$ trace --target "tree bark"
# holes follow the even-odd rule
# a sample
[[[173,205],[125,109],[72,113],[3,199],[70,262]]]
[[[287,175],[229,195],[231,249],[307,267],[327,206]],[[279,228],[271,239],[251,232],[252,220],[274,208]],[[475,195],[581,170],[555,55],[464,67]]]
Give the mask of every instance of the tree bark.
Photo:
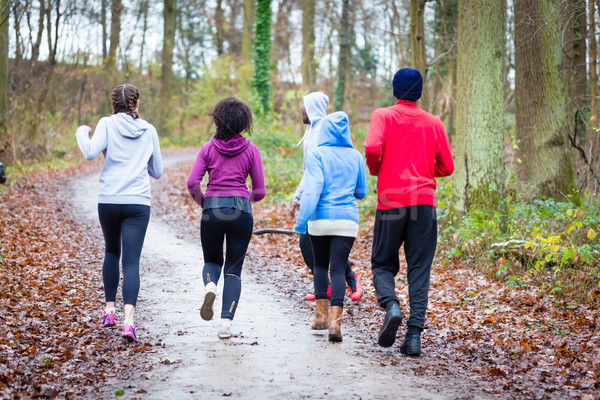
[[[8,87],[9,59],[9,17],[11,2],[10,0],[0,0],[0,22],[4,22],[0,26],[0,155],[2,155],[5,147],[8,140],[7,135],[7,130],[6,113],[8,110]]]
[[[222,6],[222,0],[217,0],[216,5],[214,18],[215,28],[215,44],[218,56],[224,54],[224,42],[225,30],[224,25],[225,21],[224,14]]]
[[[564,201],[567,196],[579,204],[580,198],[575,184],[573,168],[568,146],[566,103],[564,76],[562,69],[562,52],[560,32],[560,0],[515,0],[515,85],[516,107],[516,134],[519,145],[518,156],[521,163],[518,173],[521,190],[529,197],[549,197]]]
[[[241,45],[241,56],[242,60],[247,61],[251,59],[252,55],[253,29],[255,18],[254,0],[244,0],[243,3],[244,10],[243,19],[242,40]]]
[[[342,12],[340,24],[339,58],[337,80],[335,92],[334,107],[335,111],[343,110],[345,101],[345,90],[349,71],[349,62],[351,45],[350,42],[350,31],[351,27],[350,20],[350,14],[351,0],[342,0]]]
[[[427,85],[427,63],[425,45],[424,22],[425,0],[410,0],[410,38],[412,58],[411,61],[412,68],[419,70],[423,77],[423,89],[421,97],[418,102],[420,108],[428,111],[429,103]]]
[[[139,70],[142,71],[143,67],[144,52],[146,43],[147,26],[148,16],[149,0],[144,0],[141,6],[143,10],[143,21],[142,36],[140,48],[139,66]]]
[[[111,14],[110,37],[110,45],[106,64],[108,71],[114,72],[116,64],[116,55],[120,40],[121,22],[121,13],[124,7],[121,0],[112,0],[111,5]]]
[[[305,90],[311,91],[315,91],[316,76],[315,51],[315,14],[316,0],[302,0],[302,79]]]
[[[505,28],[506,4],[505,0],[461,0],[459,4],[457,66],[457,89],[455,153],[454,193],[457,199],[454,203],[455,209],[460,212],[468,211],[472,207],[484,208],[497,206],[504,193],[505,165],[504,138],[504,93],[503,88],[504,78]]]

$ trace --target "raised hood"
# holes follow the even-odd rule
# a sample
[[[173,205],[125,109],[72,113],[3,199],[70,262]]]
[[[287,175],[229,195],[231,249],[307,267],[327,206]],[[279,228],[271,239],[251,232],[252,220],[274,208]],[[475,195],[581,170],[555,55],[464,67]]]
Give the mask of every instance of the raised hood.
[[[135,119],[131,115],[124,113],[120,113],[110,116],[111,120],[115,125],[120,135],[124,137],[134,139],[139,137],[145,133],[148,128],[149,128],[150,124],[144,120],[140,118]]]
[[[303,103],[308,117],[311,122],[311,126],[318,124],[320,120],[326,116],[327,108],[329,103],[329,99],[327,95],[321,92],[313,92],[303,97]]]
[[[353,148],[352,140],[350,135],[348,117],[345,112],[340,111],[327,115],[322,123],[319,136],[318,146],[327,146],[348,147]]]

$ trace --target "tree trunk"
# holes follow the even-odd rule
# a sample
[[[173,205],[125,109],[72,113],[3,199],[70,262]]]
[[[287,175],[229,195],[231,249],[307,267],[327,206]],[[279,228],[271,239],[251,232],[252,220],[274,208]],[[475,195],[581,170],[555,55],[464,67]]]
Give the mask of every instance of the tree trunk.
[[[148,16],[149,0],[145,0],[141,5],[143,12],[143,22],[142,35],[140,49],[139,66],[139,70],[142,71],[143,67],[144,52],[146,43],[147,26]]]
[[[419,70],[423,77],[423,88],[422,95],[418,103],[420,108],[428,111],[429,105],[427,86],[427,63],[425,47],[424,20],[425,0],[410,0],[410,38],[412,58],[412,68]]]
[[[569,135],[583,136],[585,129],[585,123],[582,112],[584,107],[587,85],[586,62],[586,4],[585,0],[562,0],[562,12],[563,24],[562,28],[563,36],[562,40],[563,56],[564,77],[567,89],[567,116]]]
[[[254,46],[254,66],[253,89],[259,101],[259,108],[256,112],[260,115],[268,115],[270,111],[270,97],[271,85],[270,81],[272,61],[271,60],[271,23],[272,15],[271,4],[271,0],[256,0],[256,13]]]
[[[171,104],[173,88],[173,74],[172,70],[174,43],[176,23],[177,0],[164,0],[164,7],[163,12],[164,26],[162,55],[161,80],[161,97],[164,104],[163,114],[161,120],[161,131],[166,134],[166,122],[171,113]]]
[[[236,24],[241,14],[241,18],[243,21],[243,4],[242,0],[228,0],[227,2],[230,11],[225,36],[228,46],[228,54],[235,59],[239,59],[241,55],[242,37],[242,33]]]
[[[589,0],[589,8],[588,12],[589,22],[589,47],[590,69],[589,76],[590,98],[590,108],[591,112],[590,121],[590,127],[586,136],[586,149],[588,154],[588,158],[592,166],[597,170],[599,157],[598,153],[600,142],[600,134],[597,130],[599,126],[598,121],[598,78],[597,67],[598,61],[597,48],[596,25],[595,15],[596,11],[594,0]],[[595,194],[599,187],[594,179],[589,179],[588,189]]]
[[[277,69],[281,69],[279,64],[285,61],[289,62],[290,58],[290,15],[292,12],[293,2],[289,0],[279,0],[278,10],[273,30],[276,34],[273,39],[272,60]]]
[[[45,0],[39,0],[39,9],[38,28],[35,42],[32,47],[31,63],[32,67],[38,62],[39,52],[43,35],[44,27],[45,4]]]
[[[311,91],[315,91],[316,77],[315,48],[315,14],[316,0],[302,0],[302,75],[303,85],[306,90]]]
[[[100,16],[102,28],[102,58],[105,63],[106,63],[107,55],[108,55],[106,43],[107,43],[107,22],[106,9],[108,4],[107,1],[109,0],[102,0],[101,3],[101,12]]]
[[[334,111],[338,111],[343,110],[345,101],[345,89],[348,76],[350,52],[350,14],[351,0],[342,0],[342,14],[340,24],[340,33],[339,58],[337,80],[335,92],[334,107]]]
[[[218,56],[224,54],[224,38],[225,34],[224,23],[225,23],[224,14],[222,6],[222,0],[217,0],[216,5],[214,18],[215,28],[215,44]]]
[[[562,68],[562,52],[560,32],[560,0],[515,0],[515,85],[516,107],[516,135],[519,142],[518,156],[521,163],[518,173],[519,182],[522,186],[522,190],[530,197],[549,197],[564,201],[567,197],[577,202],[581,201],[575,184],[573,168],[568,146],[565,86]]]
[[[8,110],[8,87],[9,59],[9,25],[8,21],[11,3],[10,0],[0,0],[0,21],[5,21],[0,26],[0,156],[3,156],[4,149],[8,141],[7,134],[7,128],[6,113]]]
[[[241,57],[243,61],[247,61],[251,59],[252,55],[253,30],[255,18],[254,0],[244,0],[243,3],[244,10],[243,19],[243,25],[241,47]]]
[[[47,29],[47,36],[49,56],[48,57],[50,65],[53,66],[56,64],[56,60],[58,40],[60,17],[61,17],[60,8],[60,0],[56,0],[56,18],[54,22],[54,39],[53,41],[52,28],[52,4],[51,0],[49,0],[48,5],[46,9]]]
[[[111,14],[110,37],[110,44],[109,51],[107,59],[107,68],[111,74],[115,72],[117,50],[119,45],[120,38],[121,24],[121,13],[124,7],[121,0],[112,0],[111,7]]]
[[[504,25],[506,12],[506,0],[461,0],[459,4],[457,64],[457,90],[455,152],[454,194],[457,200],[454,204],[456,210],[460,212],[468,211],[472,207],[495,208],[503,195],[505,174],[504,129],[504,108],[503,77],[505,45]]]

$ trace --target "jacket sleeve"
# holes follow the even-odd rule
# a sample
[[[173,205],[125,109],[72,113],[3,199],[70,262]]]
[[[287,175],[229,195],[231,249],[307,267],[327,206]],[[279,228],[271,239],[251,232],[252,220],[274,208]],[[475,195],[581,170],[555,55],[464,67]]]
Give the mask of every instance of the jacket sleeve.
[[[384,123],[380,115],[375,111],[372,115],[367,134],[363,144],[365,151],[366,162],[369,169],[369,173],[374,176],[377,176],[379,171],[383,154],[384,142]]]
[[[266,192],[262,159],[259,150],[255,147],[252,161],[252,165],[250,171],[250,176],[252,183],[252,190],[250,191],[250,195],[249,200],[253,202],[257,202],[261,200],[266,196]]]
[[[454,171],[454,164],[449,143],[443,124],[438,132],[437,143],[437,148],[435,160],[434,177],[443,177],[450,176]]]
[[[357,179],[357,183],[354,195],[358,200],[362,200],[366,197],[368,190],[366,175],[365,164],[363,159],[361,155],[357,151],[359,162],[359,169]]]
[[[196,203],[203,207],[204,195],[202,192],[201,186],[202,180],[206,172],[207,168],[204,155],[203,146],[199,152],[193,165],[189,176],[187,182],[188,191]]]
[[[158,179],[162,176],[163,172],[163,167],[160,146],[157,133],[155,129],[153,129],[152,136],[153,151],[151,156],[148,162],[148,168],[147,168],[149,175],[156,179]]]
[[[307,223],[316,210],[323,190],[324,180],[323,172],[320,160],[316,151],[312,151],[307,157],[306,162],[305,175],[306,177],[304,189],[302,195],[296,224],[294,228],[294,231],[301,234],[307,233]]]
[[[76,132],[76,140],[84,158],[88,160],[93,160],[97,158],[100,153],[106,150],[108,142],[108,135],[106,123],[103,118],[98,123],[91,139],[88,137],[92,129],[88,126],[80,126]]]

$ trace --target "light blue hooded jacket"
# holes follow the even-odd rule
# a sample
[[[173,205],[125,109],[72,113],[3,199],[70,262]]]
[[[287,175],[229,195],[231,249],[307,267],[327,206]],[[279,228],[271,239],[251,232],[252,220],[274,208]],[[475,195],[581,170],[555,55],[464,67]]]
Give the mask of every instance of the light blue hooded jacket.
[[[92,129],[87,126],[81,126],[77,129],[76,138],[80,149],[84,157],[88,160],[94,160],[100,153],[104,154],[105,160],[101,174],[98,201],[103,204],[128,204],[151,205],[151,197],[149,176],[158,179],[162,174],[163,168],[157,132],[154,126],[140,118],[134,118],[124,112],[100,119],[91,140],[88,136]]]
[[[323,119],[327,114],[327,108],[329,103],[329,99],[327,95],[321,92],[313,92],[303,97],[303,104],[311,124],[307,128],[303,137],[297,146],[301,144],[303,145],[303,174],[301,180],[293,198],[293,202],[300,202],[306,179],[304,172],[306,165],[306,159],[309,153],[316,149],[318,142],[319,133]]]
[[[368,192],[364,160],[362,156],[353,146],[348,125],[348,116],[342,111],[330,114],[323,120],[319,134],[318,147],[307,155],[305,174],[305,183],[296,224],[294,230],[299,233],[303,234],[307,232],[307,224],[308,220],[333,219],[344,219],[359,222],[357,199],[363,199]]]

